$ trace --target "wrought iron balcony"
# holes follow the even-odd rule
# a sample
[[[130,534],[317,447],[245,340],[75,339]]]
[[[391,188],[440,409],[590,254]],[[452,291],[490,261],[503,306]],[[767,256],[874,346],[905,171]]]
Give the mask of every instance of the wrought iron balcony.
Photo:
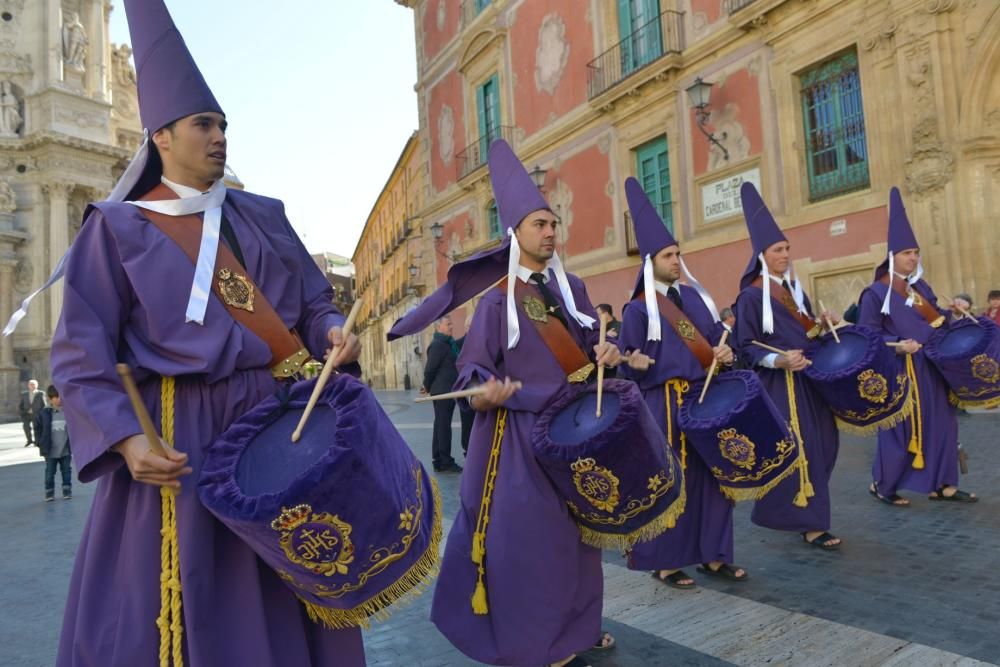
[[[478,139],[456,155],[457,179],[461,180],[479,168],[485,165],[489,146],[497,139],[501,138],[512,144],[513,127],[507,126],[499,126]]]
[[[728,14],[732,14],[756,2],[756,0],[725,0],[724,7],[725,5],[725,10]]]
[[[588,63],[588,97],[593,99],[633,74],[667,55],[681,53],[685,47],[682,12],[667,10]]]

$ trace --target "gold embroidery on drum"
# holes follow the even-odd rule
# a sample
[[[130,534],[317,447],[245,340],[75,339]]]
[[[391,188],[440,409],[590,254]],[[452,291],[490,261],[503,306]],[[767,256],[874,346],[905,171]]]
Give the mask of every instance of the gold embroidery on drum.
[[[695,335],[696,335],[694,326],[687,319],[679,319],[676,326],[677,332],[679,335],[688,340],[695,340]]]
[[[755,444],[746,436],[739,433],[734,429],[729,428],[718,433],[720,451],[723,457],[735,466],[750,471],[756,463]]]
[[[245,276],[234,273],[229,268],[222,268],[218,273],[218,286],[224,301],[229,306],[253,312],[254,290],[253,286]]]
[[[574,517],[589,523],[612,526],[620,526],[641,513],[650,510],[662,496],[666,494],[673,488],[677,481],[676,476],[674,458],[668,458],[669,471],[661,470],[653,477],[659,481],[655,485],[651,479],[646,488],[651,488],[652,494],[641,498],[627,498],[623,509],[613,516],[609,517],[595,512],[583,512],[573,502],[567,501],[567,505]],[[686,497],[683,483],[680,491],[682,497]]]
[[[600,510],[607,512],[613,512],[620,501],[619,489],[620,481],[611,471],[606,468],[599,466],[593,458],[582,458],[569,465],[574,472],[573,481],[578,493],[588,500],[591,504]]]
[[[732,483],[757,482],[785,463],[788,457],[796,453],[797,447],[787,440],[781,440],[776,445],[777,453],[775,457],[762,459],[759,466],[755,472],[744,474],[736,472],[727,476],[718,466],[713,466],[711,470],[716,480]]]
[[[873,419],[882,415],[894,412],[902,401],[907,398],[910,391],[910,386],[909,379],[906,374],[901,374],[897,376],[897,389],[888,399],[888,403],[880,407],[876,406],[870,407],[863,413],[852,410],[840,410],[835,413],[838,418],[855,422],[866,423]],[[903,411],[908,409],[904,406]],[[910,413],[907,411],[904,416]]]
[[[526,315],[532,320],[540,322],[547,322],[546,307],[542,301],[532,296],[525,296],[522,302],[524,309]]]
[[[858,382],[858,391],[861,398],[871,402],[881,404],[885,402],[888,397],[888,384],[885,377],[871,369],[867,369],[857,376]]]
[[[281,533],[280,544],[286,556],[290,561],[318,574],[329,576],[348,573],[348,565],[354,561],[354,547],[350,539],[352,526],[335,515],[324,513],[314,514],[311,505],[301,504],[291,508],[282,508],[282,512],[271,524],[272,528]]]
[[[971,371],[973,376],[978,380],[989,383],[996,383],[1000,378],[1000,366],[997,361],[985,354],[979,354],[970,360]]]

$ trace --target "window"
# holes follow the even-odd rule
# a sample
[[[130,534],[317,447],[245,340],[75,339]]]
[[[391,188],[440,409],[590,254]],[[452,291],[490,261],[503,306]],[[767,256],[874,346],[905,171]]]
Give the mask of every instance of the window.
[[[487,81],[477,88],[477,102],[479,137],[479,146],[481,162],[485,162],[485,158],[491,143],[500,136],[500,113],[499,96],[497,75],[493,74]]]
[[[668,150],[666,137],[662,136],[639,147],[635,150],[637,162],[637,179],[656,208],[669,231],[673,234],[673,230]]]
[[[487,7],[491,2],[493,0],[473,0],[475,8],[477,14]]]
[[[810,202],[866,187],[870,184],[863,109],[857,55],[852,51],[811,69],[800,76],[802,106],[806,143]]]
[[[662,34],[659,19],[660,13],[659,0],[618,0],[618,10],[619,32],[621,40],[622,75],[626,75],[648,64],[663,54]]]
[[[497,239],[502,237],[502,230],[498,215],[498,210],[495,200],[492,200],[487,209],[487,226],[488,238],[491,240]]]

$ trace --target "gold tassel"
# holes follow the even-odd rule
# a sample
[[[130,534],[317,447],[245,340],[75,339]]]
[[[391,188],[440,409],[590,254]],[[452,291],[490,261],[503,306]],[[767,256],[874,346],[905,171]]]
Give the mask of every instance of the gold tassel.
[[[808,506],[807,498],[815,496],[814,487],[809,479],[808,462],[804,447],[804,442],[801,434],[797,411],[797,401],[795,397],[795,389],[793,371],[786,370],[786,384],[790,413],[790,424],[792,431],[798,442],[799,452],[798,466],[800,482],[800,488],[792,504],[802,509]]]
[[[161,565],[160,584],[161,602],[160,613],[156,621],[160,636],[159,651],[159,663],[161,667],[169,667],[172,661],[174,667],[183,667],[183,641],[182,592],[179,561],[178,529],[176,519],[176,494],[172,488],[160,486],[161,506]],[[172,447],[174,443],[175,381],[174,377],[161,377],[161,427],[162,439]]]
[[[670,389],[673,388],[676,395],[678,409],[683,405],[683,394],[688,391],[690,386],[687,380],[676,378],[668,379],[664,386],[665,395],[667,441],[669,446],[673,447],[673,431],[672,404],[670,396]],[[682,431],[680,434],[680,445],[679,450],[681,469],[686,470],[687,455],[686,438]]]
[[[472,597],[472,603],[473,613],[476,615],[488,615],[488,608],[485,587],[484,583],[481,580],[477,582],[474,593]]]
[[[910,382],[914,405],[913,411],[911,415],[913,427],[907,453],[913,454],[914,458],[911,464],[913,468],[919,470],[924,468],[925,464],[922,449],[922,416],[918,382],[911,354],[906,354],[906,369]]]
[[[474,614],[479,615],[488,615],[488,607],[485,586],[485,539],[493,493],[498,469],[500,449],[506,427],[507,410],[503,408],[498,408],[494,434],[489,457],[487,462],[480,506],[475,529],[472,538],[472,550],[471,559],[477,566],[477,583],[471,601]]]

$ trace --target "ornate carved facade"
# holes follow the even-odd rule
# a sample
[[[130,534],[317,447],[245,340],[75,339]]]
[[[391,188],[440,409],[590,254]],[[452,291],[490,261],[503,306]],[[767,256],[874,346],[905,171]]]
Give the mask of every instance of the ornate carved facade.
[[[0,0],[0,317],[6,318],[26,295],[41,285],[73,240],[88,202],[105,196],[141,139],[134,71],[129,63],[127,47],[114,47],[108,40],[108,20],[112,7],[110,0]],[[58,284],[35,300],[29,313],[12,337],[0,339],[0,416],[16,415],[16,405],[23,380],[35,376],[43,388],[49,379],[49,350],[62,305],[62,286]]]

